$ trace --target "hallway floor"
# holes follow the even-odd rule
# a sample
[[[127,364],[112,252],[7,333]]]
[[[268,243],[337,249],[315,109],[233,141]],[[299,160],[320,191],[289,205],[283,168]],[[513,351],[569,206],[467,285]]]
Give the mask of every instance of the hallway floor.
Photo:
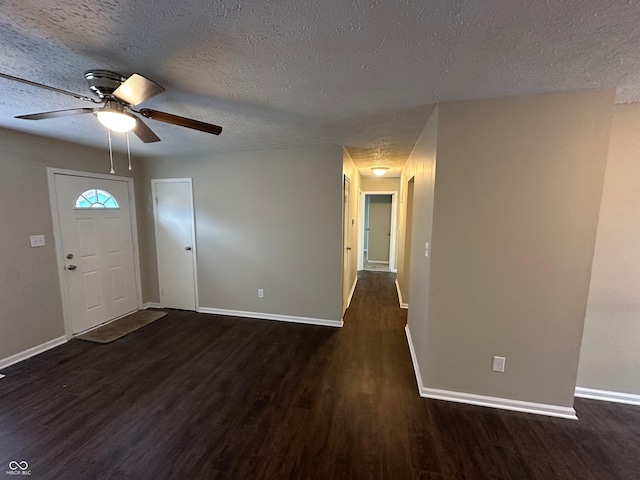
[[[33,479],[204,479],[208,480],[305,479],[333,480],[348,479],[430,480],[535,479],[625,480],[640,478],[640,408],[576,399],[579,422],[419,398],[404,332],[407,311],[399,309],[392,273],[362,272],[342,329],[174,311],[163,318],[112,343],[101,345],[76,340],[3,370],[0,382],[0,468],[8,471],[10,462],[27,462]]]
[[[390,272],[389,263],[369,262],[368,259],[368,255],[366,251],[363,254],[363,270],[372,271]]]

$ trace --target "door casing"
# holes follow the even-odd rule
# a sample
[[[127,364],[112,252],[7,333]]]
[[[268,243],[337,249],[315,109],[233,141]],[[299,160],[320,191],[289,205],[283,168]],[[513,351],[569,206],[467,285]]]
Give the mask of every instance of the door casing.
[[[64,254],[61,231],[58,213],[58,201],[54,175],[59,174],[107,180],[115,180],[127,183],[129,198],[132,238],[134,250],[134,263],[136,292],[138,309],[142,309],[142,295],[137,224],[133,178],[56,168],[52,167],[47,167],[49,194],[51,213],[53,224],[54,241],[63,312],[65,331],[65,337],[68,339],[72,338],[73,334],[69,295],[65,274]]]
[[[392,199],[391,214],[391,229],[390,242],[389,265],[389,270],[393,272],[397,272],[396,258],[397,246],[396,244],[397,240],[397,191],[361,191],[359,193],[360,197],[358,219],[358,250],[357,254],[358,270],[362,270],[364,265],[364,232],[365,202],[366,195],[391,195]]]

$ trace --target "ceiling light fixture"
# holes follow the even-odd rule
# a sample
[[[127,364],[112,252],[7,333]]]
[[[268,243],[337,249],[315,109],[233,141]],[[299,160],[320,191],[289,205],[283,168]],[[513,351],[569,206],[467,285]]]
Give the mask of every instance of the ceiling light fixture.
[[[389,167],[385,167],[380,166],[376,167],[372,167],[371,169],[374,175],[378,176],[382,176],[386,174],[389,169]]]
[[[132,130],[137,125],[137,120],[134,116],[127,114],[121,106],[114,102],[107,102],[106,106],[95,113],[96,118],[109,130],[117,132],[127,132]]]

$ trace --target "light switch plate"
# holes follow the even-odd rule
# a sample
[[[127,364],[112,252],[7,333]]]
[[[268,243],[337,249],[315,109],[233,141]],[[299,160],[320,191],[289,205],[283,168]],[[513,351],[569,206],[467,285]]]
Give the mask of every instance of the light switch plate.
[[[41,247],[46,245],[45,240],[45,235],[33,235],[29,237],[30,239],[30,243],[31,247]]]

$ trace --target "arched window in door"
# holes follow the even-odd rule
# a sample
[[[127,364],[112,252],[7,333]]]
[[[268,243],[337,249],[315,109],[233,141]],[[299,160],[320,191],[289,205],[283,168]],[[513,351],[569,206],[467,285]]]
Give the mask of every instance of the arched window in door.
[[[118,202],[116,200],[109,192],[99,189],[90,189],[81,194],[76,201],[75,208],[79,209],[100,208],[115,209],[119,208]]]

